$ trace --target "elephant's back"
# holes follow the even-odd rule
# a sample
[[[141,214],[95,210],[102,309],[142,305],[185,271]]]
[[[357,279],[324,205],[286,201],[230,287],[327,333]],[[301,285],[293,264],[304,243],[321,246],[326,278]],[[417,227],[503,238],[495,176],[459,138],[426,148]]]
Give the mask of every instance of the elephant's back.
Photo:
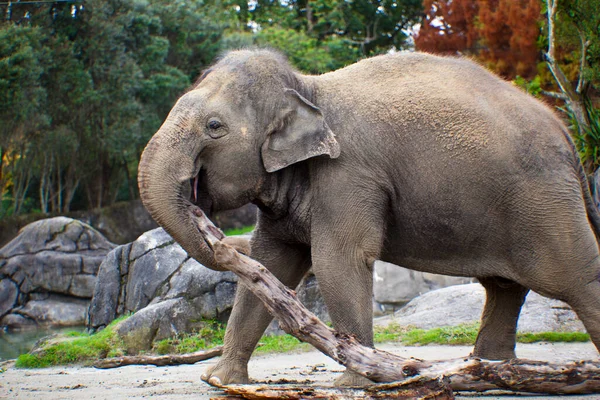
[[[530,153],[554,151],[561,157],[573,157],[572,149],[565,134],[566,129],[554,113],[541,102],[471,61],[463,58],[440,57],[422,53],[402,53],[371,58],[317,78],[318,100],[333,130],[340,138],[341,145],[345,140],[350,152],[355,145],[360,149],[371,146],[381,153],[392,152],[397,146],[408,147],[411,154],[442,153],[439,166],[432,160],[433,168],[446,168],[451,164],[457,167],[468,162],[479,163],[481,159],[497,163],[518,162],[524,147]],[[418,159],[412,165],[419,165]]]

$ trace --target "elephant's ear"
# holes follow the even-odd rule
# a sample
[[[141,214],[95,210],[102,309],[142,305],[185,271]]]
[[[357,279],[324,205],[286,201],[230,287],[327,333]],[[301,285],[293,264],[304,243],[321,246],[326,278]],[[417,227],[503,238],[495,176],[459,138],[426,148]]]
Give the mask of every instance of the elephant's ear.
[[[340,153],[339,145],[333,133],[327,124],[320,109],[303,97],[296,91],[292,89],[286,89],[285,95],[289,106],[282,110],[270,130],[270,134],[262,146],[262,160],[267,172],[273,172],[309,158],[322,155],[328,155],[332,158],[337,158]]]

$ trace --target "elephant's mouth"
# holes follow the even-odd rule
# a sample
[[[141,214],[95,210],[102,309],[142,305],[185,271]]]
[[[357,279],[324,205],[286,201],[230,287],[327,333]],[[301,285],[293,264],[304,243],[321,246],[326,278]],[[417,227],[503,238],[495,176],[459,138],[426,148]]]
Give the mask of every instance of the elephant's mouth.
[[[209,218],[213,213],[213,209],[214,203],[207,191],[207,174],[205,169],[200,168],[199,172],[194,178],[190,179],[191,191],[191,195],[190,202],[195,205],[199,207]]]

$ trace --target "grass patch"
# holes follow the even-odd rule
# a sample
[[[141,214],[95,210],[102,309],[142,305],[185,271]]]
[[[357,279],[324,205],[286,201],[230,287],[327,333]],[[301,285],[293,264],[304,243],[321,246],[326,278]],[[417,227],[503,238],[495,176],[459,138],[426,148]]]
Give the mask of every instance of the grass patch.
[[[114,326],[129,316],[125,316],[115,320],[111,324],[101,331],[94,334],[89,334],[78,332],[69,332],[58,337],[54,337],[50,338],[47,344],[43,346],[41,350],[34,353],[29,353],[21,355],[16,360],[15,367],[20,368],[42,368],[57,365],[61,365],[78,363],[89,364],[98,359],[119,356],[124,354],[124,345],[122,341],[114,331]]]
[[[406,345],[426,345],[430,344],[447,345],[474,345],[480,325],[479,323],[448,327],[436,328],[427,330],[408,327],[402,327],[394,322],[386,327],[375,326],[374,343],[400,342]],[[590,341],[589,334],[577,332],[543,332],[539,333],[517,333],[517,342],[523,343],[548,342],[585,342]]]
[[[155,342],[152,350],[156,353],[161,354],[182,354],[189,353],[222,345],[226,328],[223,324],[213,321],[206,321],[205,327],[196,332],[182,334],[172,338],[165,339]]]
[[[469,345],[474,344],[479,328],[478,324],[474,324],[470,325],[462,325],[454,327],[444,327],[427,330],[419,329],[414,329],[407,332],[402,338],[402,342],[407,345],[414,345],[418,344],[423,345],[431,344],[454,345]]]
[[[307,343],[303,343],[296,338],[288,334],[277,336],[263,336],[260,341],[255,351],[255,354],[281,353],[300,350],[304,351],[311,350],[312,346]]]
[[[586,342],[590,341],[590,337],[588,333],[574,332],[543,332],[539,333],[517,333],[517,341],[521,343],[531,343],[544,341],[547,342],[566,342],[570,343],[575,342]]]
[[[240,228],[233,228],[225,230],[224,233],[227,236],[241,235],[252,231],[256,228],[253,224],[252,226],[248,226]]]
[[[374,342],[379,343],[400,342],[407,332],[408,332],[414,328],[407,326],[404,327],[392,321],[388,326],[374,326]]]

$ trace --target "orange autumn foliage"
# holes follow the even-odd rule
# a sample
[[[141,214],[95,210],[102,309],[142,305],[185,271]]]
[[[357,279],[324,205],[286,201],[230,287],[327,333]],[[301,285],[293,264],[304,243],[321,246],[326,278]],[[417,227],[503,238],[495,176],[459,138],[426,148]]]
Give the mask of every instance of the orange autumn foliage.
[[[423,0],[425,13],[419,33],[415,37],[415,46],[422,51],[445,54],[463,54],[472,56],[505,78],[512,79],[518,75],[530,79],[537,74],[537,64],[541,58],[541,54],[537,47],[537,42],[540,32],[539,24],[542,18],[540,0]]]

